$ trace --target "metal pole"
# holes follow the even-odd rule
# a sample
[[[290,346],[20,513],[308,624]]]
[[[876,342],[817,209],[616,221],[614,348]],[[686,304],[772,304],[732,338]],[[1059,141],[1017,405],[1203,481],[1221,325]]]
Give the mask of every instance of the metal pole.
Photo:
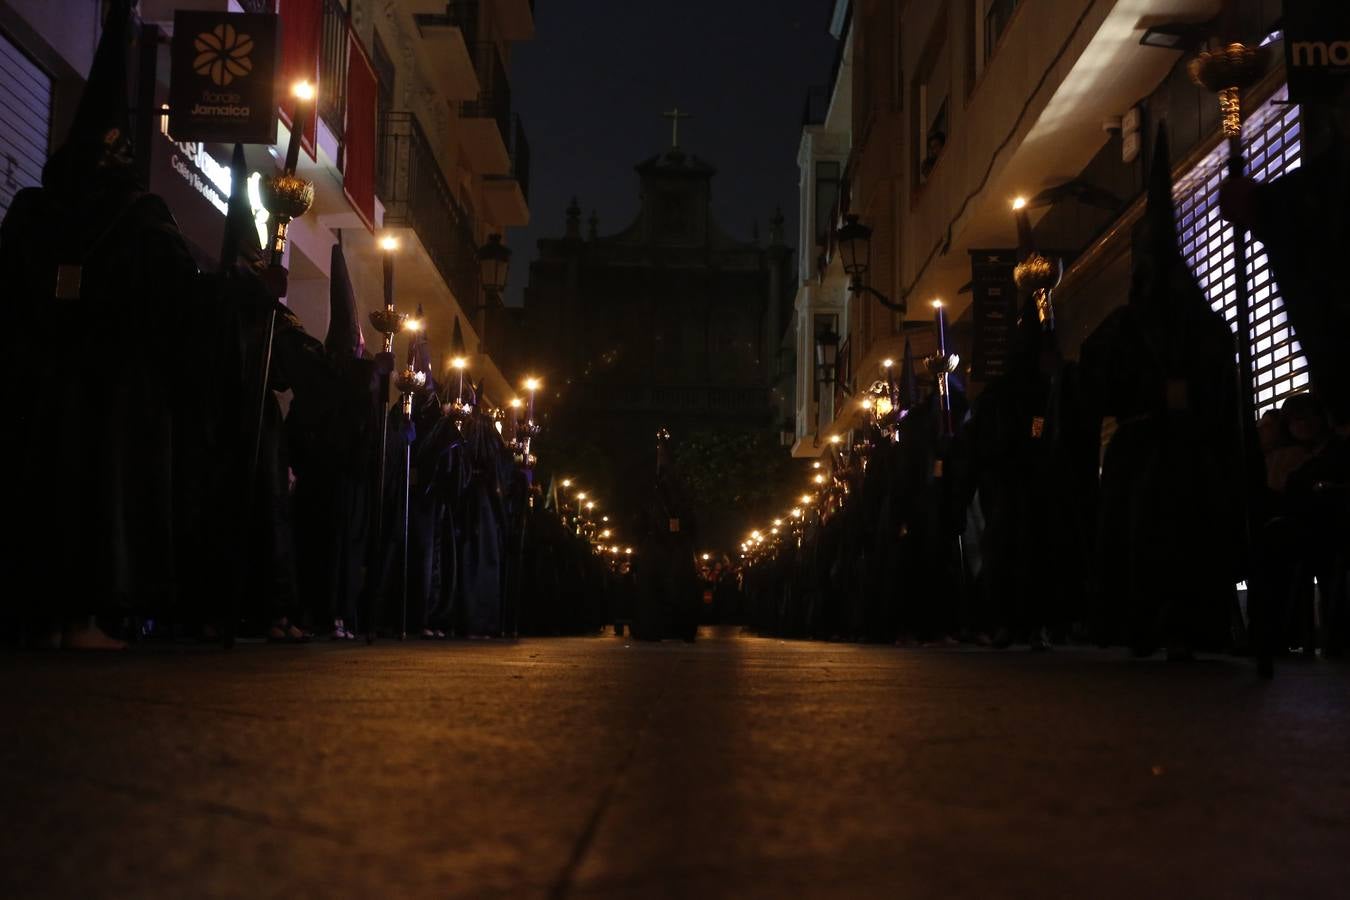
[[[409,529],[411,466],[411,442],[407,440],[406,429],[404,433],[405,454],[402,529],[402,571],[401,594],[402,601],[401,640],[405,640],[407,636],[409,551],[408,544]],[[408,414],[411,403],[411,396],[405,396],[403,405],[405,429],[410,418]]]
[[[374,507],[373,550],[369,557],[372,563],[371,571],[367,573],[367,612],[366,635],[368,645],[374,643],[376,636],[378,598],[382,589],[384,568],[384,528],[385,482],[387,466],[389,373],[380,371],[378,393],[380,400],[378,465]]]
[[[1249,476],[1248,431],[1256,422],[1251,324],[1251,310],[1247,260],[1246,231],[1241,224],[1234,222],[1232,248],[1235,275],[1235,308],[1237,322],[1240,430],[1238,435],[1244,539],[1249,554],[1262,552],[1256,545],[1257,534],[1254,505]],[[1273,677],[1273,625],[1270,615],[1274,606],[1258,571],[1251,571],[1248,578],[1248,639],[1260,676]],[[1228,176],[1234,179],[1245,177],[1245,161],[1240,132],[1229,136]]]

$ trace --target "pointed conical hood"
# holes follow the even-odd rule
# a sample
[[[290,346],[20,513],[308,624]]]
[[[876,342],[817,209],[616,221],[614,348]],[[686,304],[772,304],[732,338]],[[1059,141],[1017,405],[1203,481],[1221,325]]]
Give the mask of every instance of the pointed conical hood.
[[[333,244],[330,261],[330,318],[325,340],[325,349],[336,358],[350,358],[363,356],[364,342],[361,330],[356,299],[341,244]]]
[[[1165,310],[1168,316],[1175,314],[1180,307],[1198,303],[1208,310],[1208,303],[1181,251],[1173,196],[1168,138],[1165,125],[1159,125],[1148,181],[1145,213],[1132,233],[1132,278],[1130,302],[1139,307]]]
[[[130,113],[128,99],[128,53],[131,35],[131,11],[134,0],[111,0],[87,81],[65,142],[44,168],[43,183],[48,189],[83,190],[83,181],[102,168],[116,168],[130,172],[132,160]]]
[[[226,271],[242,258],[246,263],[260,259],[261,250],[253,214],[247,194],[247,165],[242,144],[235,144],[230,165],[231,177],[231,190],[228,202],[220,262],[220,271]]]
[[[1156,137],[1147,190],[1145,218],[1148,234],[1153,244],[1153,250],[1161,256],[1180,257],[1178,233],[1171,174],[1170,147],[1166,123],[1160,123]]]

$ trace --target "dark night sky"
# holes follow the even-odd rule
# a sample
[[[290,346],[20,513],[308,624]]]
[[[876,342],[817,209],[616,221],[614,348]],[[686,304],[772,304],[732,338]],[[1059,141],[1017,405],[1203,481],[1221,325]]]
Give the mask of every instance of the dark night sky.
[[[531,143],[531,227],[511,231],[509,241],[515,251],[508,302],[520,304],[538,239],[563,234],[567,202],[576,194],[586,218],[596,209],[602,236],[629,225],[638,206],[636,163],[669,147],[670,123],[659,114],[675,105],[696,117],[680,122],[680,146],[718,167],[713,184],[714,216],[732,236],[749,239],[752,221],[759,220],[762,238],[775,208],[781,205],[787,221],[787,241],[794,244],[797,196],[796,157],[806,88],[827,81],[837,44],[827,31],[831,0],[686,0],[680,3],[622,0],[540,0],[536,8],[536,38],[512,47],[512,96]]]

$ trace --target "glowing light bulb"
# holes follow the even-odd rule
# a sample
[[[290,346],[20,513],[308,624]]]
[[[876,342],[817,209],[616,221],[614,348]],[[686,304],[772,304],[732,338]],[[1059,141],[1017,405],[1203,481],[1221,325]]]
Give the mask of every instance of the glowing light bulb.
[[[824,484],[827,478],[822,474],[818,474],[813,479],[814,483],[818,485]]]
[[[701,559],[706,562],[710,560],[711,558],[710,554],[706,553],[703,553]]]
[[[514,409],[520,409],[523,405],[523,401],[518,398],[513,398],[509,403],[510,407]]]
[[[1023,197],[1019,196],[1013,200],[1012,207],[1015,211],[1023,209],[1027,204],[1027,200]]]
[[[380,249],[386,252],[392,252],[397,250],[399,246],[398,238],[392,235],[384,235],[379,240],[379,245]]]
[[[564,488],[571,488],[573,481],[569,478],[564,478],[561,483]]]
[[[451,363],[452,367],[457,370],[462,371],[467,368],[468,360],[466,357],[459,356],[452,358]]]
[[[941,299],[935,299],[931,301],[931,305],[935,310],[940,309],[945,305]]]
[[[403,326],[404,330],[411,332],[419,332],[422,328],[422,322],[419,320],[411,318],[404,321]]]
[[[809,494],[804,494],[800,497],[800,501],[804,506],[809,504],[814,500],[813,495]]]
[[[836,445],[842,443],[843,439],[841,435],[835,434],[837,435],[832,435],[829,439],[830,443]]]
[[[887,358],[882,361],[882,365],[883,369],[891,369],[894,365],[894,360],[890,358]]]
[[[532,377],[525,379],[524,386],[527,391],[537,391],[542,385],[542,381],[537,378]]]
[[[294,84],[292,88],[292,94],[297,98],[304,101],[309,101],[314,99],[316,93],[313,84],[306,80],[302,80]]]

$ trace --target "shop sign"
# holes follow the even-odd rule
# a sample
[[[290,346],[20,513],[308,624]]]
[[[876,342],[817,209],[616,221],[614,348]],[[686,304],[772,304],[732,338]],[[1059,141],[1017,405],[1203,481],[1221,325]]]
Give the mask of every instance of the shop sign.
[[[170,130],[177,141],[275,144],[277,135],[278,16],[271,14],[212,12],[177,10],[174,19],[174,34],[171,48],[170,109]]]

